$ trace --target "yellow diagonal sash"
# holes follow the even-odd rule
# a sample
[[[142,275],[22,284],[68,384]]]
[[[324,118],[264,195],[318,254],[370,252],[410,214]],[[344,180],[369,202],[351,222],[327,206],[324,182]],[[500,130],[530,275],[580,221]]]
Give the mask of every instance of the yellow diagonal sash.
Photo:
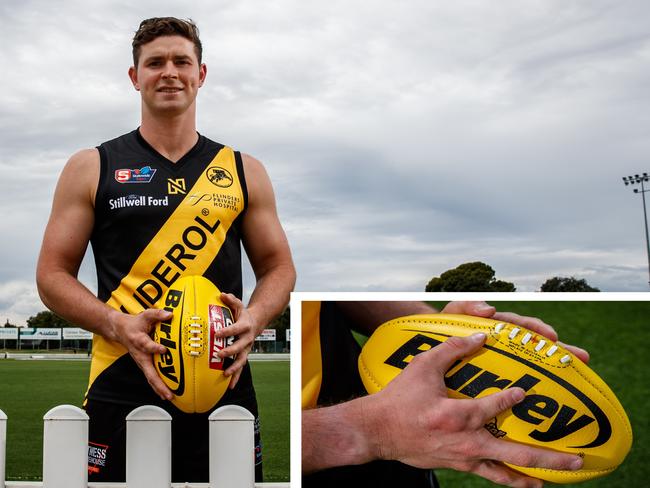
[[[232,149],[224,147],[217,154],[179,205],[139,256],[128,273],[112,293],[106,304],[115,309],[134,314],[153,307],[164,295],[168,287],[181,275],[202,275],[215,258],[226,239],[226,235],[233,222],[243,209],[244,197],[238,178],[235,156]],[[127,351],[122,345],[95,334],[93,341],[93,359],[90,373],[89,388],[101,372]],[[219,207],[227,211],[216,211]]]

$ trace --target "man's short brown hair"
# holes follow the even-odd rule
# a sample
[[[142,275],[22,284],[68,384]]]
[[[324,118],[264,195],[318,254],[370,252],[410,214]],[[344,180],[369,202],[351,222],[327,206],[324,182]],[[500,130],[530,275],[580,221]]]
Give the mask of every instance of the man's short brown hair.
[[[155,17],[149,19],[143,20],[134,36],[132,44],[134,66],[137,68],[141,50],[141,46],[150,42],[161,36],[166,36],[179,35],[193,42],[199,65],[202,60],[202,45],[199,36],[199,29],[191,19],[184,20],[173,17]]]

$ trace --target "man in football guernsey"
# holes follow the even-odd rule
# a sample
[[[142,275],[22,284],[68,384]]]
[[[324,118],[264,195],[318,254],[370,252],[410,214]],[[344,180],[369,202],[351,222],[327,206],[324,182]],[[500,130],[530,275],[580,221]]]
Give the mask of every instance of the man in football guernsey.
[[[470,355],[482,346],[486,336],[478,334],[467,338],[451,338],[429,351],[419,354],[389,386],[374,395],[367,396],[358,371],[357,361],[361,349],[352,335],[352,329],[369,336],[382,323],[406,315],[436,313],[431,307],[421,302],[307,302],[302,302],[302,483],[305,488],[370,486],[379,488],[401,486],[428,488],[439,486],[431,468],[449,468],[470,472],[495,482],[509,486],[538,487],[542,482],[511,470],[498,462],[555,469],[578,469],[582,464],[580,457],[526,446],[493,438],[488,444],[478,433],[492,417],[521,401],[524,393],[520,388],[511,388],[484,398],[472,400],[455,400],[447,397],[443,376],[453,362]],[[551,327],[538,319],[496,310],[483,302],[451,302],[443,309],[443,313],[474,315],[515,323],[554,339],[558,336]],[[585,362],[589,355],[580,348],[566,346]]]
[[[278,218],[271,183],[260,161],[204,137],[196,131],[196,97],[207,76],[197,29],[193,22],[170,18],[154,18],[143,21],[133,39],[133,65],[129,70],[130,81],[141,96],[141,124],[138,129],[91,149],[82,150],[71,157],[59,178],[37,268],[37,282],[42,301],[54,312],[94,333],[91,369],[84,405],[89,416],[89,481],[123,481],[125,477],[125,416],[136,407],[145,404],[159,405],[172,414],[172,476],[174,481],[208,481],[208,414],[185,414],[171,405],[172,393],[156,373],[151,355],[167,350],[150,337],[156,323],[170,319],[171,313],[155,307],[170,285],[181,276],[203,275],[223,292],[221,299],[232,311],[236,322],[225,331],[214,332],[217,337],[236,336],[236,340],[218,354],[223,358],[235,357],[224,373],[232,378],[229,389],[213,409],[225,404],[239,404],[257,416],[257,406],[247,356],[258,333],[285,308],[296,277],[287,240]],[[92,245],[98,280],[97,298],[76,277],[88,242]],[[255,273],[256,285],[247,306],[242,303],[241,247],[242,243]],[[256,478],[261,481],[261,444],[256,420]]]

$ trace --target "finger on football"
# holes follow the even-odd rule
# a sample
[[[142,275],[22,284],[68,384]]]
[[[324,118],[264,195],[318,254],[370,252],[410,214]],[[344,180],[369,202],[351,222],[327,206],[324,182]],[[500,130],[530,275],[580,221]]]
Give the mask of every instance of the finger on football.
[[[215,337],[223,337],[240,336],[244,334],[250,330],[250,326],[235,322],[227,327],[222,328],[214,331]]]
[[[232,378],[229,384],[228,388],[230,389],[234,389],[239,380],[242,370],[241,368],[239,369],[233,373]]]
[[[230,376],[236,373],[242,369],[245,364],[247,359],[247,354],[243,353],[236,357],[235,361],[224,371],[224,376]]]
[[[543,487],[543,482],[538,479],[529,477],[515,471],[501,464],[486,460],[478,465],[473,471],[473,473],[500,485],[516,488],[539,488]]]
[[[147,354],[165,354],[168,349],[164,346],[154,341],[153,341],[149,335],[143,333],[137,340],[136,347],[141,351]]]
[[[162,400],[166,400],[170,401],[173,399],[173,395],[171,391],[160,379],[158,376],[151,378],[147,378],[150,385],[154,391]]]
[[[459,337],[455,336],[448,339],[443,343],[433,348],[429,357],[429,361],[433,361],[438,371],[443,375],[455,361],[473,353],[479,349],[485,343],[486,335],[482,333],[478,333],[467,337]]]
[[[229,346],[225,348],[218,352],[218,356],[222,358],[230,357],[240,353],[251,343],[246,343],[246,341],[241,337],[236,340]]]
[[[580,469],[583,464],[583,459],[576,455],[562,453],[540,448],[531,447],[520,443],[497,439],[492,439],[489,443],[485,445],[485,453],[486,457],[497,461],[504,462],[517,466],[526,467],[534,467],[561,470],[568,470],[572,471]]]
[[[157,395],[164,400],[170,400],[174,397],[170,389],[169,389],[158,375],[150,358],[140,358],[134,357],[138,365],[143,372],[149,384]]]
[[[496,312],[493,317],[496,320],[504,321],[519,325],[539,334],[553,341],[557,341],[558,335],[554,328],[540,319],[535,317],[524,316],[510,312]]]
[[[483,301],[451,301],[443,308],[442,313],[472,315],[482,317],[490,317],[495,313],[495,308]]]
[[[511,408],[525,398],[525,392],[522,388],[514,387],[492,394],[486,396],[472,401],[476,404],[481,415],[478,420],[483,423],[487,420],[495,417],[502,412]]]
[[[584,363],[586,364],[589,362],[590,358],[588,351],[576,346],[565,344],[560,341],[557,341],[560,345],[569,351]]]

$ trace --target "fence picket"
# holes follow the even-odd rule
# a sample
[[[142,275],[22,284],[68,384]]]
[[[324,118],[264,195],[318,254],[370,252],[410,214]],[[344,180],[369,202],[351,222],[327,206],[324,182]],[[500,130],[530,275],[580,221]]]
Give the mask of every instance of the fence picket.
[[[209,478],[210,488],[250,488],[254,487],[254,416],[247,410],[242,407],[233,405],[227,405],[217,409],[209,417],[210,428],[209,461]]]
[[[127,448],[126,471],[126,483],[129,488],[169,488],[171,484],[171,416],[164,410],[155,406],[141,406],[132,411],[127,417]]]
[[[77,407],[70,405],[62,405],[53,408],[44,415],[43,474],[43,488],[87,488],[88,444],[88,416],[84,411]]]
[[[5,488],[5,483],[6,449],[6,431],[7,417],[5,413],[0,409],[0,488]]]

